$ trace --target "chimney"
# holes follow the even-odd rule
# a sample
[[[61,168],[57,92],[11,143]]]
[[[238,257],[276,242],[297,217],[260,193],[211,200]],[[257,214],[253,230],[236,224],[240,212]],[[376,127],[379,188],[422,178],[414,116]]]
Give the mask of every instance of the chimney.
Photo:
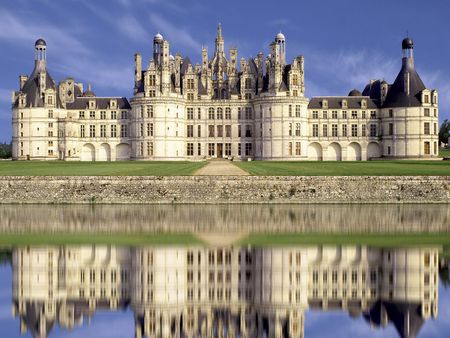
[[[135,81],[137,82],[141,81],[142,77],[142,58],[140,54],[138,53],[137,53],[134,55],[135,59]]]
[[[28,79],[28,76],[26,75],[21,75],[19,76],[20,86],[20,90],[22,90],[24,86]]]

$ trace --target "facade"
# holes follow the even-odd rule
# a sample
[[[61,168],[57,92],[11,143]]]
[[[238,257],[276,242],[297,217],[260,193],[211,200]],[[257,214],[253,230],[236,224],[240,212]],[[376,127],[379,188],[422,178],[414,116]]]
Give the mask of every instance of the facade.
[[[68,247],[22,247],[13,249],[13,314],[20,317],[21,333],[30,332],[34,337],[45,338],[56,324],[63,328],[74,329],[99,310],[133,309],[136,337],[263,337],[304,338],[305,316],[308,310],[333,311],[344,311],[355,317],[363,317],[371,327],[382,327],[393,324],[401,338],[416,337],[425,321],[431,317],[436,318],[438,306],[438,248],[374,248],[363,246],[322,246],[269,248],[203,247],[125,248],[98,246]]]
[[[438,156],[438,92],[425,87],[414,67],[413,42],[409,37],[402,41],[402,67],[393,85],[382,81],[371,81],[362,92],[353,89],[348,96],[314,97],[310,100],[305,96],[305,68],[303,55],[296,57],[290,65],[286,61],[286,40],[282,33],[277,34],[270,46],[270,53],[266,58],[261,52],[254,58],[238,60],[237,48],[231,48],[227,59],[225,52],[221,26],[219,25],[212,60],[204,47],[201,53],[201,64],[193,65],[188,57],[171,56],[169,42],[158,33],[153,40],[153,55],[146,68],[142,68],[142,55],[135,54],[135,73],[134,96],[129,100],[123,97],[97,97],[89,86],[86,91],[71,78],[62,81],[57,85],[47,70],[45,40],[36,40],[35,68],[30,76],[20,75],[20,89],[12,95],[13,159],[26,159],[90,161],[140,160],[200,160],[210,158],[259,159],[264,160],[366,160],[376,158],[429,158]]]

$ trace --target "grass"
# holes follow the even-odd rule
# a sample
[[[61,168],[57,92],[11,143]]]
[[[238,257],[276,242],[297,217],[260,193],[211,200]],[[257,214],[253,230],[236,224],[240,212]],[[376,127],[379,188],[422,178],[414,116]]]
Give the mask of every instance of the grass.
[[[450,148],[440,148],[439,151],[439,156],[441,157],[445,157],[450,158]]]
[[[150,245],[200,245],[204,243],[192,234],[188,233],[158,233],[154,234],[146,233],[131,233],[133,234],[121,233],[106,234],[100,233],[29,233],[25,234],[9,233],[1,233],[0,238],[0,245],[5,247],[25,245],[81,245],[86,244],[109,245],[122,245],[127,246]]]
[[[115,162],[74,162],[52,161],[0,161],[0,176],[7,176],[11,175],[18,176],[174,176],[178,175],[182,176],[191,175],[206,164],[206,161],[198,162],[191,162],[151,161],[145,162],[137,161]]]
[[[441,176],[450,176],[450,161],[409,161],[405,160],[389,161],[381,161],[336,162],[330,161],[313,162],[311,161],[298,161],[294,162],[276,161],[262,161],[240,162],[234,162],[234,164],[253,175],[260,176],[353,176],[403,176],[412,175]]]
[[[340,233],[342,234],[331,233],[327,234],[313,233],[294,234],[290,233],[282,233],[278,234],[252,234],[237,243],[241,245],[266,246],[309,245],[368,245],[378,247],[391,247],[414,246],[446,246],[450,245],[450,234],[437,234],[420,233],[406,234],[402,233],[396,234],[350,234]]]

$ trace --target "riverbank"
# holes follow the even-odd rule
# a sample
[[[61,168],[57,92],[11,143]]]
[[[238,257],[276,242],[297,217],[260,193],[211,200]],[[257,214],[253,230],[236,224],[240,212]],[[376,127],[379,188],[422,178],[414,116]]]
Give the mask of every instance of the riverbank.
[[[309,203],[450,203],[450,176],[444,176],[164,176],[44,176],[2,176],[0,180],[0,203],[21,203],[54,204],[65,203],[76,204],[80,203],[91,204],[190,204],[194,203],[205,204]]]

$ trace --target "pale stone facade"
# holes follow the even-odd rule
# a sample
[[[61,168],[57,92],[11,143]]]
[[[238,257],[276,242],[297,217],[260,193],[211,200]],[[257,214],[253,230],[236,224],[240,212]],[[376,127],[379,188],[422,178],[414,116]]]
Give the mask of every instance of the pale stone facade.
[[[68,247],[22,247],[13,250],[13,313],[21,318],[21,332],[29,331],[35,337],[45,338],[57,322],[62,328],[72,329],[83,323],[83,318],[92,316],[95,311],[131,307],[134,313],[136,337],[292,337],[303,337],[306,310],[342,310],[353,316],[363,316],[370,326],[385,326],[392,322],[401,337],[416,337],[425,321],[431,317],[436,318],[438,306],[438,248],[373,248],[365,246],[323,246],[266,248],[206,247],[123,248],[96,246]]]
[[[169,42],[158,33],[153,39],[153,56],[144,70],[141,55],[135,54],[135,77],[134,96],[129,100],[117,97],[105,98],[96,97],[90,88],[83,92],[83,85],[70,78],[56,85],[46,69],[46,42],[40,38],[36,43],[35,69],[30,77],[20,75],[20,90],[13,94],[13,159],[54,159],[92,161],[139,160],[197,160],[219,157],[242,159],[287,160],[365,160],[375,158],[429,158],[438,156],[438,95],[436,90],[427,89],[414,69],[413,46],[412,40],[407,38],[402,41],[402,68],[392,86],[383,81],[370,81],[362,93],[354,89],[346,97],[315,97],[310,100],[305,96],[305,69],[303,56],[296,57],[291,64],[286,64],[286,41],[283,34],[278,33],[270,46],[270,53],[265,59],[261,52],[254,58],[238,60],[237,49],[231,48],[227,59],[225,52],[221,26],[219,24],[213,58],[209,58],[207,49],[202,49],[201,64],[193,65],[188,57],[170,55]]]

